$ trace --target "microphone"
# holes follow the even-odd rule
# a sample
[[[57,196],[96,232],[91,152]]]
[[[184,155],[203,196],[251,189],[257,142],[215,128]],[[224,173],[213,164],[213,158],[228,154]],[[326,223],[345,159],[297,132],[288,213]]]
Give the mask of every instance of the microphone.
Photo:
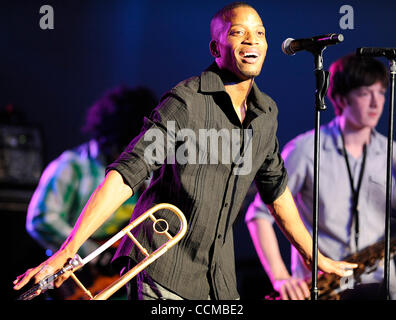
[[[381,57],[383,56],[388,58],[389,59],[395,59],[396,57],[396,48],[389,48],[369,47],[363,47],[361,48],[357,48],[356,51],[356,55],[360,56],[375,57]]]
[[[309,50],[322,46],[333,45],[343,41],[345,37],[341,34],[337,34],[333,33],[331,34],[322,35],[318,36],[315,36],[311,38],[300,39],[294,40],[296,39],[290,38],[286,39],[282,44],[282,51],[287,55],[293,55],[297,52],[303,50]]]

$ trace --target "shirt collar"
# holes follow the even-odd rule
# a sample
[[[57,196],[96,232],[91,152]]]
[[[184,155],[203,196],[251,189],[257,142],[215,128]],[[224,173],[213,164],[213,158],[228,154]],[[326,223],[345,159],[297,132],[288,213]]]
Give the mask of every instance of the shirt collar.
[[[200,89],[201,92],[211,93],[220,92],[226,92],[221,76],[221,71],[218,66],[216,62],[214,62],[201,74]],[[270,100],[268,96],[262,93],[254,81],[250,94],[248,98],[248,104],[253,103],[254,107],[258,108],[262,112],[266,113],[269,108],[270,110]]]
[[[323,146],[324,150],[330,150],[334,148],[334,146],[336,147],[338,151],[342,152],[343,148],[342,143],[341,132],[340,132],[337,118],[334,118],[329,124],[329,125],[323,128],[326,128],[324,129],[329,131],[328,134],[324,134],[323,137]]]
[[[98,142],[94,139],[91,139],[88,143],[88,152],[90,157],[93,158],[98,158],[99,154],[99,146]]]
[[[376,153],[376,154],[380,154],[384,152],[384,150],[380,142],[379,135],[379,134],[376,129],[372,129],[371,133],[370,142],[369,146],[368,147],[370,151]]]
[[[215,62],[214,61],[201,75],[200,88],[201,92],[205,92],[209,93],[225,91],[225,88],[220,76],[220,70]]]

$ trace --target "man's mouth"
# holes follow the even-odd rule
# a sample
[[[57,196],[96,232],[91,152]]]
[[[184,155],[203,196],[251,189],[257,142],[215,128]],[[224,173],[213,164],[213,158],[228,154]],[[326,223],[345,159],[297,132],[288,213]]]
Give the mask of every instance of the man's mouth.
[[[260,56],[260,54],[255,51],[241,51],[240,50],[239,55],[242,59],[242,62],[250,64],[253,64],[257,62]]]

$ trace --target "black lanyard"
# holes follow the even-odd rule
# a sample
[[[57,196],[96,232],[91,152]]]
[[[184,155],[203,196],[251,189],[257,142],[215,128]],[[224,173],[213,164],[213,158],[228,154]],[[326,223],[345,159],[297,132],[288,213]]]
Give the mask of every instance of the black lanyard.
[[[352,208],[353,217],[355,220],[355,238],[356,250],[358,249],[359,227],[358,202],[360,189],[363,176],[365,167],[367,148],[365,143],[363,146],[363,156],[361,168],[360,170],[358,184],[356,190],[354,187],[353,179],[348,158],[347,152],[345,146],[344,137],[340,129],[342,139],[343,147],[343,154],[345,159],[349,177],[352,194],[352,201],[353,199]]]

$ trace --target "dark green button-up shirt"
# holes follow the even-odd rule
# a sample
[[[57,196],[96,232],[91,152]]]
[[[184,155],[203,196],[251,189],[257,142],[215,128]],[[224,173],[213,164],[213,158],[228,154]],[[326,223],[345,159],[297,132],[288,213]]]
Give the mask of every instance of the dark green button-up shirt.
[[[188,224],[187,233],[179,243],[146,268],[150,276],[160,284],[187,299],[207,299],[210,293],[217,299],[237,299],[238,295],[236,284],[233,231],[232,227],[250,185],[254,180],[264,202],[271,203],[283,192],[287,184],[287,174],[280,155],[276,136],[278,111],[275,102],[254,84],[248,98],[247,114],[242,125],[225,90],[220,71],[215,63],[200,75],[181,82],[162,97],[159,105],[145,122],[140,135],[133,140],[117,161],[110,165],[107,170],[117,170],[134,192],[153,173],[150,185],[140,198],[133,213],[132,220],[156,204],[166,202],[177,206],[185,214]],[[136,237],[149,252],[159,247],[164,241],[159,235],[153,234],[151,221],[133,231]],[[131,257],[136,263],[144,257],[129,238],[125,236],[115,257]],[[180,224],[166,209],[154,214],[168,221],[170,233],[176,233]]]

